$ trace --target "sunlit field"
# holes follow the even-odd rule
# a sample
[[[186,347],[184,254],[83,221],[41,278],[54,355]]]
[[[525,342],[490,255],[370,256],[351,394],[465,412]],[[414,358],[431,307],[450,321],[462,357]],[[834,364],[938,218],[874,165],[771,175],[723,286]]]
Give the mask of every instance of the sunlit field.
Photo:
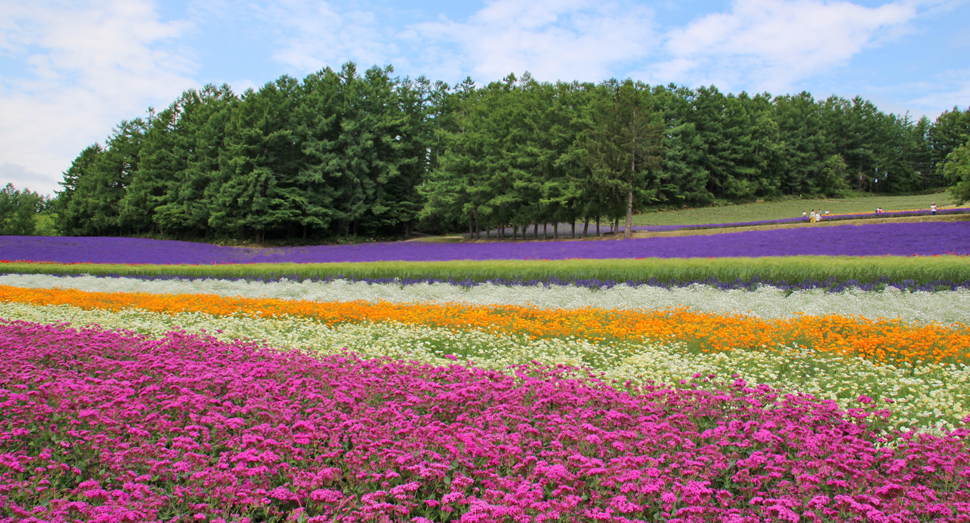
[[[748,250],[748,257],[641,257],[622,242],[574,242],[618,246],[594,259],[560,253],[567,242],[531,242],[533,251],[494,248],[476,256],[475,244],[277,249],[266,252],[147,240],[103,239],[3,239],[15,255],[0,265],[0,399],[5,415],[0,431],[0,521],[583,521],[784,521],[924,520],[957,521],[970,511],[970,451],[967,446],[970,397],[970,248],[942,222],[886,231],[882,247],[908,252],[891,256],[824,252],[826,245],[788,230],[785,242],[808,251],[773,257],[771,240],[740,244],[727,234],[706,237]],[[669,252],[704,252],[691,238],[667,238]],[[661,252],[658,244],[644,243],[643,251]],[[399,261],[368,261],[382,255]]]
[[[634,225],[693,225],[752,222],[800,217],[804,213],[814,210],[828,211],[832,214],[848,214],[873,213],[878,207],[888,212],[893,211],[926,210],[934,202],[941,208],[952,205],[952,201],[949,193],[941,192],[936,194],[909,196],[872,196],[845,198],[803,199],[697,208],[638,214],[634,216]]]

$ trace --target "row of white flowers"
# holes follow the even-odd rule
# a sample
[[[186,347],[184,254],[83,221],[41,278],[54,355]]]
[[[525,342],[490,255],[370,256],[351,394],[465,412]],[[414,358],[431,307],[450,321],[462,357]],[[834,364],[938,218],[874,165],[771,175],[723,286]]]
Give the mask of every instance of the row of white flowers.
[[[640,384],[647,378],[657,383],[675,384],[696,374],[715,374],[726,381],[735,375],[753,384],[761,383],[787,391],[808,393],[820,398],[836,400],[843,408],[858,406],[856,399],[863,394],[880,400],[892,399],[893,427],[946,431],[964,425],[959,421],[970,414],[970,367],[922,364],[918,366],[876,365],[864,359],[820,353],[799,347],[779,347],[774,351],[739,351],[715,354],[691,354],[677,344],[595,343],[568,338],[530,340],[524,336],[495,335],[475,330],[454,330],[386,323],[342,324],[331,327],[310,319],[289,317],[278,318],[224,317],[198,313],[164,314],[133,310],[120,311],[86,310],[71,306],[37,306],[14,303],[0,303],[0,318],[46,323],[68,323],[79,328],[94,324],[106,328],[130,330],[157,337],[173,329],[209,334],[223,340],[244,339],[264,340],[268,346],[302,349],[324,354],[337,353],[347,348],[365,357],[393,357],[437,365],[454,364],[446,355],[456,355],[462,363],[498,370],[528,362],[588,367],[603,373],[605,379]]]
[[[85,276],[71,277],[8,274],[0,276],[0,285],[42,288],[69,288],[87,291],[174,294],[188,293],[317,301],[368,301],[413,302],[530,305],[546,308],[660,309],[683,306],[702,312],[735,313],[767,318],[789,318],[799,314],[817,315],[834,314],[871,318],[896,318],[913,323],[967,323],[970,319],[970,289],[933,292],[909,292],[891,288],[877,292],[853,289],[829,294],[819,289],[788,292],[769,286],[762,286],[756,290],[720,290],[715,287],[699,284],[687,287],[668,289],[659,287],[618,285],[611,288],[595,289],[573,286],[509,286],[489,284],[465,287],[443,283],[406,285],[343,281],[317,282],[299,282],[283,280],[277,282],[239,281],[213,279],[179,280],[149,280]]]

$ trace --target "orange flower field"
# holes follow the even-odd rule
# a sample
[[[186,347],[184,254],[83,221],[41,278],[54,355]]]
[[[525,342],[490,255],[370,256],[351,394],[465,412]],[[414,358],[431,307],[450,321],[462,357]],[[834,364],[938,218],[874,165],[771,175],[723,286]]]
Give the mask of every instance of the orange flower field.
[[[664,310],[544,309],[536,307],[414,303],[318,302],[230,297],[196,294],[107,293],[54,289],[31,289],[0,285],[0,300],[35,305],[71,305],[86,309],[122,310],[133,309],[164,313],[199,312],[215,315],[250,315],[258,317],[294,316],[312,318],[328,325],[350,322],[391,322],[449,328],[454,330],[471,328],[498,334],[524,334],[536,338],[560,338],[572,336],[593,341],[625,340],[646,341],[679,341],[700,352],[727,351],[745,349],[777,351],[794,344],[840,355],[861,356],[878,363],[965,363],[970,355],[970,328],[964,324],[913,325],[897,320],[837,316],[802,316],[790,319],[763,319],[740,315],[693,312],[685,308],[673,308]]]

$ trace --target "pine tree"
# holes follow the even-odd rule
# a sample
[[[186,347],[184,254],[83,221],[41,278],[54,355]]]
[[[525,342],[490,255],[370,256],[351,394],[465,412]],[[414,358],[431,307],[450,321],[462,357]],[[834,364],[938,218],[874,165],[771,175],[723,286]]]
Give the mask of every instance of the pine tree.
[[[184,93],[182,97],[157,115],[151,114],[147,122],[148,128],[139,152],[139,160],[138,167],[121,202],[119,220],[125,228],[135,233],[143,233],[157,229],[154,218],[156,208],[164,197],[173,190],[172,186],[179,173],[184,170],[188,151],[182,149],[175,133],[185,97]]]
[[[141,168],[150,180],[158,180],[148,188],[161,187],[160,195],[151,190],[146,191],[151,197],[150,214],[154,227],[161,233],[178,237],[204,237],[212,233],[209,224],[210,211],[207,206],[206,191],[218,192],[219,155],[224,146],[225,130],[233,106],[238,100],[227,85],[219,87],[209,84],[199,91],[191,90],[185,92],[169,109],[171,116],[152,126],[143,148]],[[139,183],[143,183],[143,177],[139,176]]]
[[[425,205],[418,217],[425,222],[442,222],[462,226],[467,224],[470,235],[474,230],[474,206],[470,189],[481,163],[481,142],[478,137],[481,130],[476,116],[479,93],[469,77],[444,98],[443,105],[449,109],[443,115],[443,121],[436,123],[435,138],[439,145],[436,165],[431,168],[426,183],[418,188],[425,201]]]
[[[645,85],[628,80],[624,82],[608,82],[602,86],[602,94],[592,107],[592,126],[583,139],[588,163],[596,183],[609,202],[608,215],[618,219],[625,208],[626,220],[625,238],[630,238],[632,233],[632,218],[635,194],[639,193],[640,201],[656,199],[655,191],[645,190],[643,183],[650,169],[659,167],[662,138],[660,130],[660,114],[653,109],[651,91]]]
[[[939,115],[927,132],[927,138],[929,142],[930,153],[935,169],[936,174],[940,180],[945,177],[945,165],[951,152],[962,146],[970,137],[970,107],[965,111],[961,111],[957,106],[950,111],[946,111]]]
[[[334,207],[337,196],[337,188],[335,183],[344,162],[336,145],[341,126],[342,80],[330,67],[304,78],[303,95],[298,111],[298,133],[303,144],[304,162],[297,174],[297,185],[303,194],[300,203],[302,211],[299,222],[302,236],[306,238],[310,230],[319,234],[330,235],[335,211]]]
[[[226,133],[225,146],[220,157],[219,191],[210,198],[211,216],[210,223],[218,234],[237,236],[250,235],[257,243],[264,241],[267,233],[282,235],[299,221],[299,208],[294,203],[294,197],[298,190],[297,173],[302,161],[302,144],[297,143],[291,121],[293,117],[298,81],[285,76],[272,83],[267,84],[257,92],[250,90],[245,93],[238,107],[233,113]]]
[[[689,121],[691,110],[689,99],[691,95],[689,90],[671,85],[667,87],[658,86],[655,90],[655,98],[662,112],[664,132],[663,143],[664,150],[658,171],[663,174],[663,183],[659,189],[657,197],[660,204],[679,206],[691,204],[696,205],[706,205],[714,202],[714,196],[708,189],[709,172],[703,167],[702,158],[704,151],[703,141],[693,122]]]
[[[8,183],[0,192],[0,235],[10,235],[27,236],[35,234],[36,227],[35,217],[40,210],[43,200],[41,196],[27,189],[17,190],[12,183]]]
[[[104,148],[96,144],[84,150],[64,175],[64,180],[61,184],[65,189],[59,196],[59,209],[58,228],[64,235],[118,235],[133,232],[121,222],[122,202],[138,170],[139,153],[147,127],[145,120],[138,118],[134,120],[121,122],[108,139]]]
[[[964,145],[956,148],[949,154],[943,168],[944,176],[951,185],[949,190],[956,205],[960,205],[970,200],[970,138]]]

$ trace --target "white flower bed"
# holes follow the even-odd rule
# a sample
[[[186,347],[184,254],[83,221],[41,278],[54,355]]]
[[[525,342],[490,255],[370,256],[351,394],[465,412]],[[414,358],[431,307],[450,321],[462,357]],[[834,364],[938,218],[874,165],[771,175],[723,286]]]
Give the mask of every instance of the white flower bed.
[[[40,288],[71,288],[85,291],[178,294],[188,293],[319,301],[365,301],[415,302],[530,305],[546,308],[660,309],[682,306],[705,312],[736,313],[766,318],[789,318],[799,314],[816,315],[835,314],[871,318],[895,318],[914,323],[970,323],[970,290],[927,292],[909,292],[891,288],[878,292],[855,289],[837,293],[827,293],[819,289],[790,292],[764,285],[757,290],[722,290],[701,284],[668,290],[660,287],[619,285],[608,289],[591,289],[573,286],[507,286],[487,284],[466,288],[445,283],[407,285],[341,281],[325,282],[297,282],[285,280],[267,283],[211,279],[197,280],[144,280],[128,278],[71,277],[8,274],[0,276],[0,285]]]

